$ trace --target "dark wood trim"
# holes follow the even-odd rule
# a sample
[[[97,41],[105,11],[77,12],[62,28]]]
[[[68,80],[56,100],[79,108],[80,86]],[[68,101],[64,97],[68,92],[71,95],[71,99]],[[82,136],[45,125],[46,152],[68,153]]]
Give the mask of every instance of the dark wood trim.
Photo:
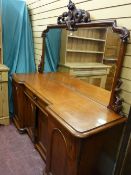
[[[112,109],[112,110],[121,115],[125,115],[122,112],[122,102],[125,100],[121,98],[120,97],[119,95],[121,91],[121,87],[122,81],[120,79],[121,70],[123,63],[124,57],[126,50],[127,42],[125,41],[123,42],[121,42],[120,50],[118,58],[117,67],[115,75],[113,84],[112,89],[111,96],[108,108]]]
[[[93,20],[87,23],[84,22],[80,23],[76,23],[76,27],[80,27],[78,28],[85,27],[113,27],[113,31],[122,35],[124,35],[124,33],[127,33],[127,39],[129,36],[129,31],[124,27],[117,27],[117,23],[116,20]],[[48,32],[49,29],[62,28],[66,28],[66,24],[56,24],[52,25],[48,25],[46,29],[42,32],[42,34],[43,32],[42,37],[44,37],[44,33]]]

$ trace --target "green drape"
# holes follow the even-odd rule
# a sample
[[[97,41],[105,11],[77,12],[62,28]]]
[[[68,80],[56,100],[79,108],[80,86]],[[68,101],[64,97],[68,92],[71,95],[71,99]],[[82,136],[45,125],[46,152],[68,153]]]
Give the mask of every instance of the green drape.
[[[13,113],[12,92],[12,74],[15,73],[24,73],[35,72],[34,51],[33,44],[31,27],[29,19],[29,17],[25,1],[19,0],[2,0],[2,29],[3,49],[3,58],[4,64],[8,66],[10,68],[9,75],[9,104],[10,108],[9,108],[11,116]]]
[[[47,72],[54,72],[58,69],[57,68],[59,61],[60,53],[61,37],[61,30],[59,29],[50,29],[48,33],[47,32],[45,42],[46,42],[45,55],[45,62],[44,71]]]

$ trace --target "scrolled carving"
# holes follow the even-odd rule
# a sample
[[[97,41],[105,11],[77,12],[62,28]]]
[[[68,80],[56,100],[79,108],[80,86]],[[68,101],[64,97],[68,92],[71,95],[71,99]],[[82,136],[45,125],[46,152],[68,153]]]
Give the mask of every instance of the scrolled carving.
[[[79,23],[86,23],[92,21],[90,20],[90,16],[89,12],[86,11],[81,9],[77,9],[74,3],[70,0],[68,6],[67,6],[69,11],[68,12],[64,12],[63,14],[58,17],[57,22],[59,24],[66,24],[66,25],[68,29],[68,30],[72,31],[76,30],[76,24]]]
[[[121,79],[118,79],[116,88],[115,89],[115,93],[117,93],[118,94],[121,90],[121,88],[120,88],[123,82]]]
[[[114,105],[115,103],[114,107],[114,111],[120,114],[122,113],[122,104],[124,100],[122,100],[124,99],[117,96],[115,96],[115,100],[116,98]]]
[[[124,101],[124,99],[119,96],[119,94],[121,90],[121,88],[120,88],[123,82],[121,81],[123,80],[118,79],[116,88],[115,89],[114,99],[113,110],[117,113],[121,115],[123,115],[122,108],[123,108],[122,104]]]
[[[130,36],[130,34],[129,30],[126,29],[128,28],[123,27],[119,27],[118,28],[117,23],[118,22],[114,21],[112,29],[113,31],[120,34],[120,38],[121,38],[123,42],[126,42]]]

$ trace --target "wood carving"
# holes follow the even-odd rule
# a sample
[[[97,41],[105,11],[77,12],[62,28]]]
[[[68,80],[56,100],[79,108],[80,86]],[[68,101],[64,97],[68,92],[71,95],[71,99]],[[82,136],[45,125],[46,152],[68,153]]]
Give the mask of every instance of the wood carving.
[[[86,11],[81,9],[77,9],[74,3],[70,0],[68,6],[67,6],[69,11],[68,12],[64,12],[63,14],[58,17],[57,22],[59,24],[66,24],[68,30],[73,31],[75,31],[77,29],[76,26],[77,23],[86,23],[92,21],[90,20],[90,16],[89,12]]]
[[[122,102],[124,101],[123,98],[121,98],[117,96],[115,97],[116,99],[114,107],[114,111],[120,114],[122,114]]]
[[[121,90],[121,88],[120,88],[123,82],[121,81],[123,80],[118,79],[117,85],[115,89],[115,92],[118,94]]]
[[[110,108],[116,112],[117,113],[123,116],[124,115],[122,111],[122,104],[124,100],[121,98],[120,98],[119,94],[121,90],[120,85],[121,87],[122,81],[119,79],[120,77],[121,72],[120,72],[123,62],[124,55],[126,51],[126,48],[127,44],[126,44],[130,36],[130,32],[124,27],[118,27],[116,21],[114,21],[112,25],[112,29],[114,32],[119,34],[122,42],[121,46],[118,60],[117,64],[117,68],[115,76],[113,85],[112,90],[109,106],[109,108]]]
[[[124,99],[119,96],[120,90],[121,92],[121,88],[120,88],[122,84],[122,80],[118,79],[116,88],[115,89],[114,101],[113,108],[115,112],[121,115],[123,115],[122,109],[123,107],[122,106],[122,102],[123,104]]]
[[[117,27],[117,23],[115,20],[114,23],[112,27],[112,30],[115,32],[120,34],[120,38],[121,38],[123,42],[126,42],[130,36],[130,34],[129,30],[126,29],[128,28],[122,27]]]

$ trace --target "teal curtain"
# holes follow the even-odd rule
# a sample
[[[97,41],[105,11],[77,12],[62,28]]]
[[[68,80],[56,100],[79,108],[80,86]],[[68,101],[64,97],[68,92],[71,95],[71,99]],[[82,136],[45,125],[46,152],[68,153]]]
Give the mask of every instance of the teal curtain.
[[[46,44],[45,53],[45,61],[44,72],[53,72],[57,71],[57,67],[59,62],[60,54],[61,37],[61,30],[59,29],[50,29],[46,35],[46,39],[45,40]]]
[[[9,75],[9,108],[11,116],[13,113],[12,92],[12,74],[15,73],[26,73],[35,72],[34,52],[32,36],[31,24],[30,23],[28,12],[25,1],[23,0],[2,0],[2,26],[3,52],[3,60],[4,64],[8,66],[10,68]]]

